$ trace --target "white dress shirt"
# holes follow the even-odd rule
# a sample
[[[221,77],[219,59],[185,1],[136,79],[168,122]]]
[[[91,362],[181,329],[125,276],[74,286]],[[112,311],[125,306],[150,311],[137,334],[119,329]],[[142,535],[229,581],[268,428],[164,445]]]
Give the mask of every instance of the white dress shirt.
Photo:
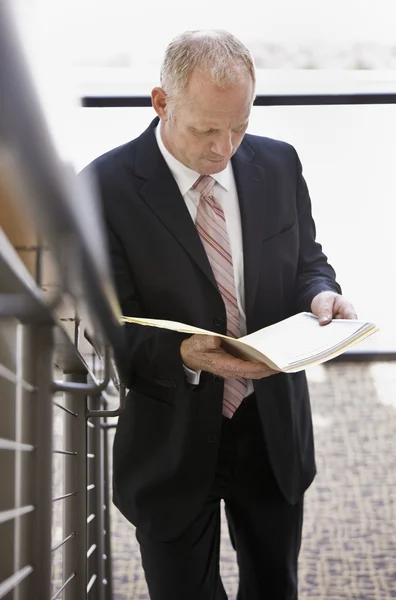
[[[236,293],[240,319],[240,330],[241,336],[246,335],[246,323],[243,256],[242,230],[239,203],[235,181],[231,163],[230,161],[226,168],[219,173],[212,175],[216,182],[214,188],[214,196],[221,206],[224,212],[232,255]],[[160,124],[155,130],[158,146],[171,172],[174,177],[194,223],[195,224],[200,193],[191,188],[200,175],[183,164],[172,155],[166,148],[162,140],[160,132]],[[183,365],[189,383],[198,385],[201,371],[194,371]],[[253,392],[253,381],[247,380],[247,396]]]

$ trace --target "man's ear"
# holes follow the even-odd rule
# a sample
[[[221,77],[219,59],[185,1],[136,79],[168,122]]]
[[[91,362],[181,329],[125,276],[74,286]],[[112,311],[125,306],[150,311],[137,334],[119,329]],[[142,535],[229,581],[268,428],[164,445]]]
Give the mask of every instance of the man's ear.
[[[152,98],[152,105],[160,119],[165,121],[168,120],[167,94],[161,87],[157,87],[152,90],[151,96]]]

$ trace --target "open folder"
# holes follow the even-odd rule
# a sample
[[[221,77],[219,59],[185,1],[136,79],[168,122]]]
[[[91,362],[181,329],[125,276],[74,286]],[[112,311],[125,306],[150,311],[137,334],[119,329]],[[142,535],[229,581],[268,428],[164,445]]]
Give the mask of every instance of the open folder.
[[[378,327],[373,323],[357,320],[335,319],[330,323],[324,326],[320,325],[316,316],[308,312],[302,312],[293,316],[240,338],[236,339],[221,334],[173,321],[154,319],[129,317],[125,316],[121,317],[121,322],[157,327],[184,333],[216,336],[222,339],[222,347],[232,355],[245,360],[263,362],[271,368],[280,371],[288,373],[297,372],[329,360],[343,353],[377,331]]]

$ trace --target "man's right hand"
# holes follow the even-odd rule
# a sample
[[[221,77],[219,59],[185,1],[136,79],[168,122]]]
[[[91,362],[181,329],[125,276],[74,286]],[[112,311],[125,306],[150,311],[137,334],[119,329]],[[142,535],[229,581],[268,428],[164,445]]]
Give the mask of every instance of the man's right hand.
[[[277,373],[279,372],[271,369],[263,363],[247,361],[234,357],[221,348],[221,338],[214,336],[210,336],[195,334],[181,343],[181,356],[184,365],[190,369],[206,371],[225,378],[231,378],[260,379]]]

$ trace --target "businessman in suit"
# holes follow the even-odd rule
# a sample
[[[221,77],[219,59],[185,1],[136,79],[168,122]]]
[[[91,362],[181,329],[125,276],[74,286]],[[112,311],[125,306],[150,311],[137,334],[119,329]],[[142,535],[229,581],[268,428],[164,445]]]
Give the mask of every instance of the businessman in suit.
[[[96,159],[89,167],[97,176],[107,227],[115,282],[124,315],[174,320],[237,337],[272,324],[300,311],[312,311],[324,326],[334,318],[357,318],[351,304],[343,297],[334,272],[316,239],[309,196],[296,150],[286,143],[245,133],[255,93],[255,70],[250,52],[235,36],[223,31],[197,31],[181,34],[168,45],[161,69],[161,86],[152,91],[152,104],[158,116],[138,138]],[[305,374],[276,373],[263,364],[241,360],[225,352],[217,337],[191,336],[150,327],[126,325],[128,355],[120,358],[120,368],[129,391],[126,410],[119,418],[114,445],[114,503],[135,526],[151,600],[223,600],[227,597],[219,574],[220,500],[224,500],[231,539],[237,555],[240,578],[238,600],[297,600],[297,562],[301,539],[304,493],[316,475],[310,404]]]

